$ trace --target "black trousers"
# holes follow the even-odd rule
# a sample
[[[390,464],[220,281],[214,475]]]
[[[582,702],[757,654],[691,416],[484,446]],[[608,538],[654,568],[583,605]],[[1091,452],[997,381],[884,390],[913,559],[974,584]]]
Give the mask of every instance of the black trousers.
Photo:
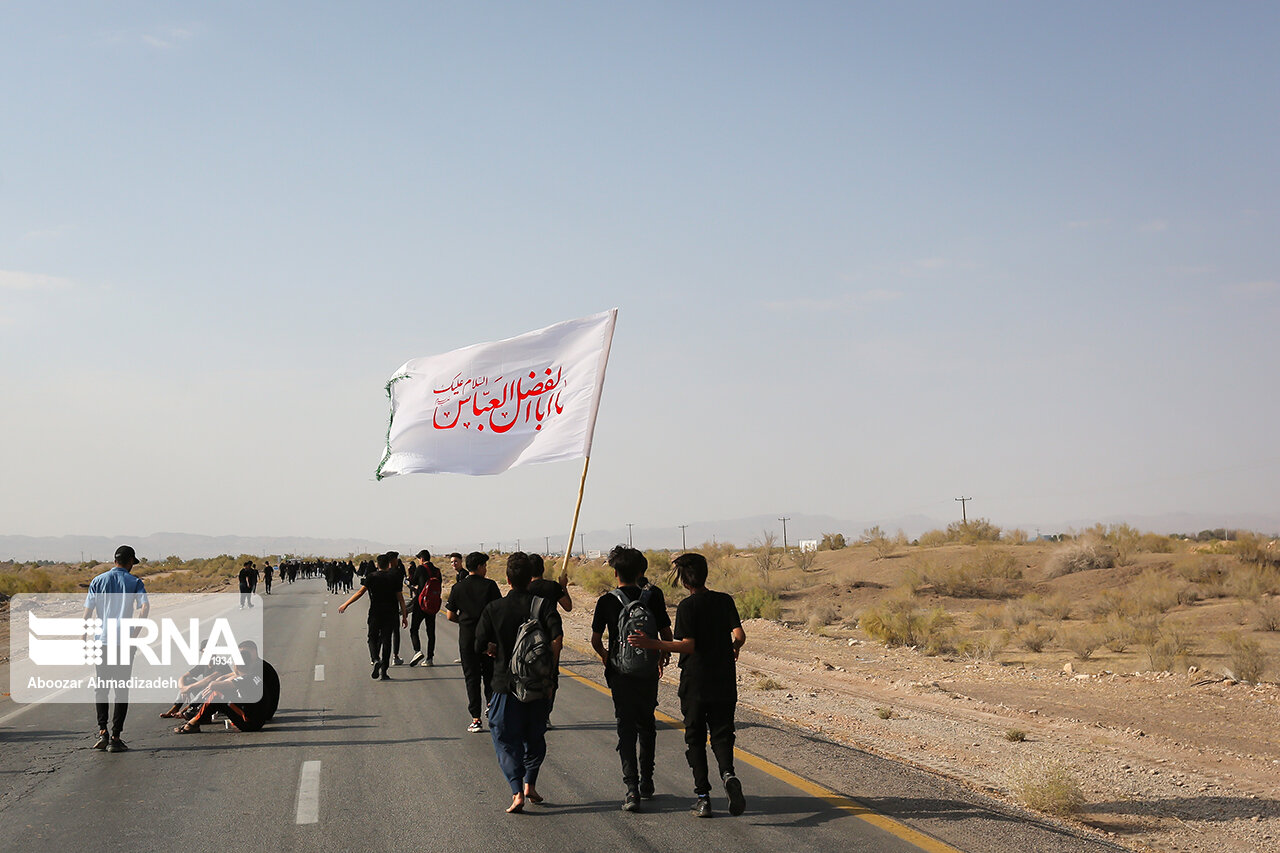
[[[621,761],[623,781],[628,788],[636,786],[643,780],[647,782],[652,780],[656,739],[655,709],[657,705],[658,677],[646,678],[610,673],[607,677],[614,704],[618,738],[617,749]]]
[[[709,700],[700,698],[690,692],[681,696],[681,707],[685,727],[686,757],[694,777],[695,793],[700,796],[710,793],[709,771],[706,748],[709,735],[712,750],[716,758],[720,778],[734,773],[733,752],[735,741],[734,715],[737,697]]]
[[[385,674],[389,665],[392,652],[392,638],[395,633],[399,617],[377,617],[370,615],[368,622],[368,643],[371,661],[377,661]]]
[[[414,606],[409,630],[413,648],[416,653],[422,650],[418,632],[420,625],[426,627],[427,647],[425,657],[429,660],[433,660],[436,640],[436,614],[427,614]]]
[[[483,689],[484,701],[487,705],[492,696],[492,683],[494,659],[487,655],[474,652],[474,636],[463,638],[460,633],[459,652],[468,699],[468,711],[473,719],[481,719],[481,693]]]
[[[122,731],[128,711],[129,692],[127,686],[103,686],[102,681],[113,681],[126,682],[131,676],[131,664],[122,664],[112,665],[100,664],[95,667],[95,675],[99,684],[95,687],[95,699],[98,727],[100,731],[109,731],[114,736],[119,736]],[[111,713],[109,699],[114,696],[114,713]],[[110,715],[110,729],[107,728]]]

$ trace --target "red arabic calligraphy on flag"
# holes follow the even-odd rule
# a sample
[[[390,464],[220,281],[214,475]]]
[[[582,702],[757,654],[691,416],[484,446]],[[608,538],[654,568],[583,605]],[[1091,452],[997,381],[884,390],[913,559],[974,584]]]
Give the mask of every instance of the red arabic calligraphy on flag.
[[[613,310],[557,324],[502,341],[478,344],[443,354],[410,360],[394,373],[386,387],[392,408],[384,453],[376,475],[378,479],[408,473],[495,474],[517,465],[564,460],[588,455],[617,312]]]
[[[481,433],[487,425],[492,433],[504,434],[521,421],[523,410],[523,423],[534,425],[535,432],[542,429],[543,421],[563,412],[559,387],[563,377],[563,366],[545,367],[540,373],[536,368],[507,382],[501,375],[491,382],[488,377],[473,377],[463,380],[459,373],[447,387],[434,389],[437,396],[433,424],[436,429],[474,429]]]

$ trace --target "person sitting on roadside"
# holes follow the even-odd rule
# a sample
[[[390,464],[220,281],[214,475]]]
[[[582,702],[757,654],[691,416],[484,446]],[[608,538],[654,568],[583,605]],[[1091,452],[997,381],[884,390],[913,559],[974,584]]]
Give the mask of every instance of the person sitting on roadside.
[[[211,660],[209,664],[198,665],[193,667],[179,679],[179,694],[174,703],[169,709],[160,714],[160,718],[183,718],[183,710],[201,696],[212,683],[230,672],[230,666],[221,660]],[[199,645],[202,653],[207,644],[207,640]]]
[[[274,684],[263,676],[265,663],[259,656],[256,644],[252,641],[245,641],[238,646],[244,663],[234,665],[231,671],[212,682],[206,690],[204,700],[196,714],[187,722],[175,728],[173,732],[181,734],[198,733],[201,725],[211,722],[214,713],[221,713],[241,732],[258,731],[265,725],[278,703],[278,680]],[[259,697],[250,702],[249,696]]]

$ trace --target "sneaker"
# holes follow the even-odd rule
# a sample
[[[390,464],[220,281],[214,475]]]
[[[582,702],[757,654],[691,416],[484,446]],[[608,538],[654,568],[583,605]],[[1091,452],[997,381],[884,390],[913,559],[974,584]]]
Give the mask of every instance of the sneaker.
[[[397,655],[393,659],[393,665],[400,666],[404,665],[404,660]]]
[[[639,795],[642,800],[653,800],[655,793],[655,786],[652,779],[642,779],[639,786]]]
[[[377,662],[373,662],[372,667],[371,678],[375,680],[379,678],[381,671],[381,664]]]
[[[745,809],[745,801],[740,780],[734,774],[726,774],[723,781],[729,803],[729,813],[735,817],[741,815]]]
[[[429,657],[425,659],[424,665],[430,667],[434,666],[433,658]]]
[[[129,749],[119,736],[117,735],[111,737],[110,741],[106,748],[106,752],[114,753],[128,751]]]
[[[699,818],[709,818],[713,817],[713,813],[710,804],[709,796],[701,796],[697,798],[691,810],[693,816]]]
[[[424,661],[425,657],[423,653],[419,651],[411,658],[408,665],[411,667],[413,667]]]
[[[383,669],[379,680],[385,681],[389,681],[393,679],[389,675],[385,669]]]
[[[110,742],[110,738],[108,732],[102,729],[99,733],[98,738],[92,748],[96,750],[105,750],[108,746]]]
[[[472,721],[467,728],[467,732],[474,733],[478,733],[483,732],[483,727],[479,720],[477,719]]]
[[[635,787],[629,788],[625,796],[621,807],[623,811],[631,812],[635,812],[639,811],[639,803],[640,797],[639,792]]]

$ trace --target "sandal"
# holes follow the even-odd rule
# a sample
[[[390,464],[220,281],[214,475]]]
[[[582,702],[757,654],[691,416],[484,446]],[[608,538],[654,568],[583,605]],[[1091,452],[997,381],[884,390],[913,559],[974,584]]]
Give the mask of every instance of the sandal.
[[[173,729],[173,733],[182,734],[200,733],[200,727],[189,722],[188,722]]]

